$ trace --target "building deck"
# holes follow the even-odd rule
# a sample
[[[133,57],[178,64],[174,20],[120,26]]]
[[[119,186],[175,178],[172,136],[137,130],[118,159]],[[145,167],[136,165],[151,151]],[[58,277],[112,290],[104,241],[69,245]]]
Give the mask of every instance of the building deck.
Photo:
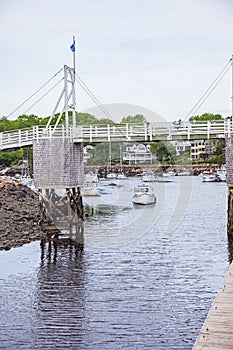
[[[233,264],[232,262],[226,274],[222,284],[210,309],[206,319],[203,325],[199,335],[193,347],[193,350],[233,350]]]

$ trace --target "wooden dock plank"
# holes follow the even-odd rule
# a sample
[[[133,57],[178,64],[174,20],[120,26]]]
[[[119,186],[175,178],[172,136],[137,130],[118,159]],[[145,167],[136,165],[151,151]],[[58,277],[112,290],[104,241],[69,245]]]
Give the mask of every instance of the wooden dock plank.
[[[193,347],[193,350],[233,350],[233,262],[229,267],[222,284],[211,307],[197,339]]]

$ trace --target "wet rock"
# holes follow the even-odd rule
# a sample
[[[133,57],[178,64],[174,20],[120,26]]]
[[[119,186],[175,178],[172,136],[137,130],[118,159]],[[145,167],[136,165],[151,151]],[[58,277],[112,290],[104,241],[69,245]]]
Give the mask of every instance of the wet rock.
[[[38,221],[39,221],[39,205],[38,196],[25,186],[5,177],[0,179],[0,250],[8,250],[13,247],[19,246],[32,241],[41,239],[44,235],[40,228]]]

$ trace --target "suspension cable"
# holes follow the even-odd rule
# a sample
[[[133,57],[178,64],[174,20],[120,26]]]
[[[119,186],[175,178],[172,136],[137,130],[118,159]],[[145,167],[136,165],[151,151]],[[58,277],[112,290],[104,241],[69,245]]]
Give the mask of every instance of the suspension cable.
[[[91,91],[83,80],[75,73],[76,76],[80,85],[90,97],[97,105],[103,112],[106,116],[114,122],[111,115],[110,114],[101,103],[97,98]]]
[[[47,91],[36,101],[27,109],[22,113],[24,114],[30,110],[32,108],[38,103],[53,90],[60,82],[64,80],[64,78],[62,78]]]
[[[202,96],[197,102],[191,110],[184,119],[183,121],[187,120],[192,114],[196,113],[198,109],[199,109],[209,96],[215,88],[220,82],[226,74],[230,68],[232,63],[232,59],[230,59],[228,63],[226,65],[221,71],[216,78],[208,88]]]
[[[116,123],[115,122],[110,114],[106,109],[101,103],[98,99],[91,91],[83,80],[75,73],[75,75],[79,84],[89,96],[94,102],[102,111],[107,117],[108,118],[114,123]],[[126,137],[126,134],[121,131],[118,127],[116,127],[122,135]]]
[[[51,80],[55,78],[63,69],[62,67],[57,73],[56,73],[45,83],[37,90],[29,97],[25,100],[16,108],[7,116],[7,118],[11,116],[14,113],[20,108],[33,97],[41,90],[47,85],[49,84]]]

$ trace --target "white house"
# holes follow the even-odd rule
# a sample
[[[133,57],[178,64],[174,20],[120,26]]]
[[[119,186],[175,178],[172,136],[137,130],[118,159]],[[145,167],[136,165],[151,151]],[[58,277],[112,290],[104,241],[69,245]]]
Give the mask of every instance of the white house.
[[[182,141],[183,140],[179,141],[173,141],[171,142],[175,148],[176,150],[176,155],[178,156],[180,155],[187,150],[190,149],[191,145],[191,142],[187,141]]]
[[[123,146],[123,162],[125,162],[129,164],[139,164],[148,163],[152,164],[153,160],[156,160],[156,156],[151,153],[150,150],[150,145],[140,144],[124,143]]]

